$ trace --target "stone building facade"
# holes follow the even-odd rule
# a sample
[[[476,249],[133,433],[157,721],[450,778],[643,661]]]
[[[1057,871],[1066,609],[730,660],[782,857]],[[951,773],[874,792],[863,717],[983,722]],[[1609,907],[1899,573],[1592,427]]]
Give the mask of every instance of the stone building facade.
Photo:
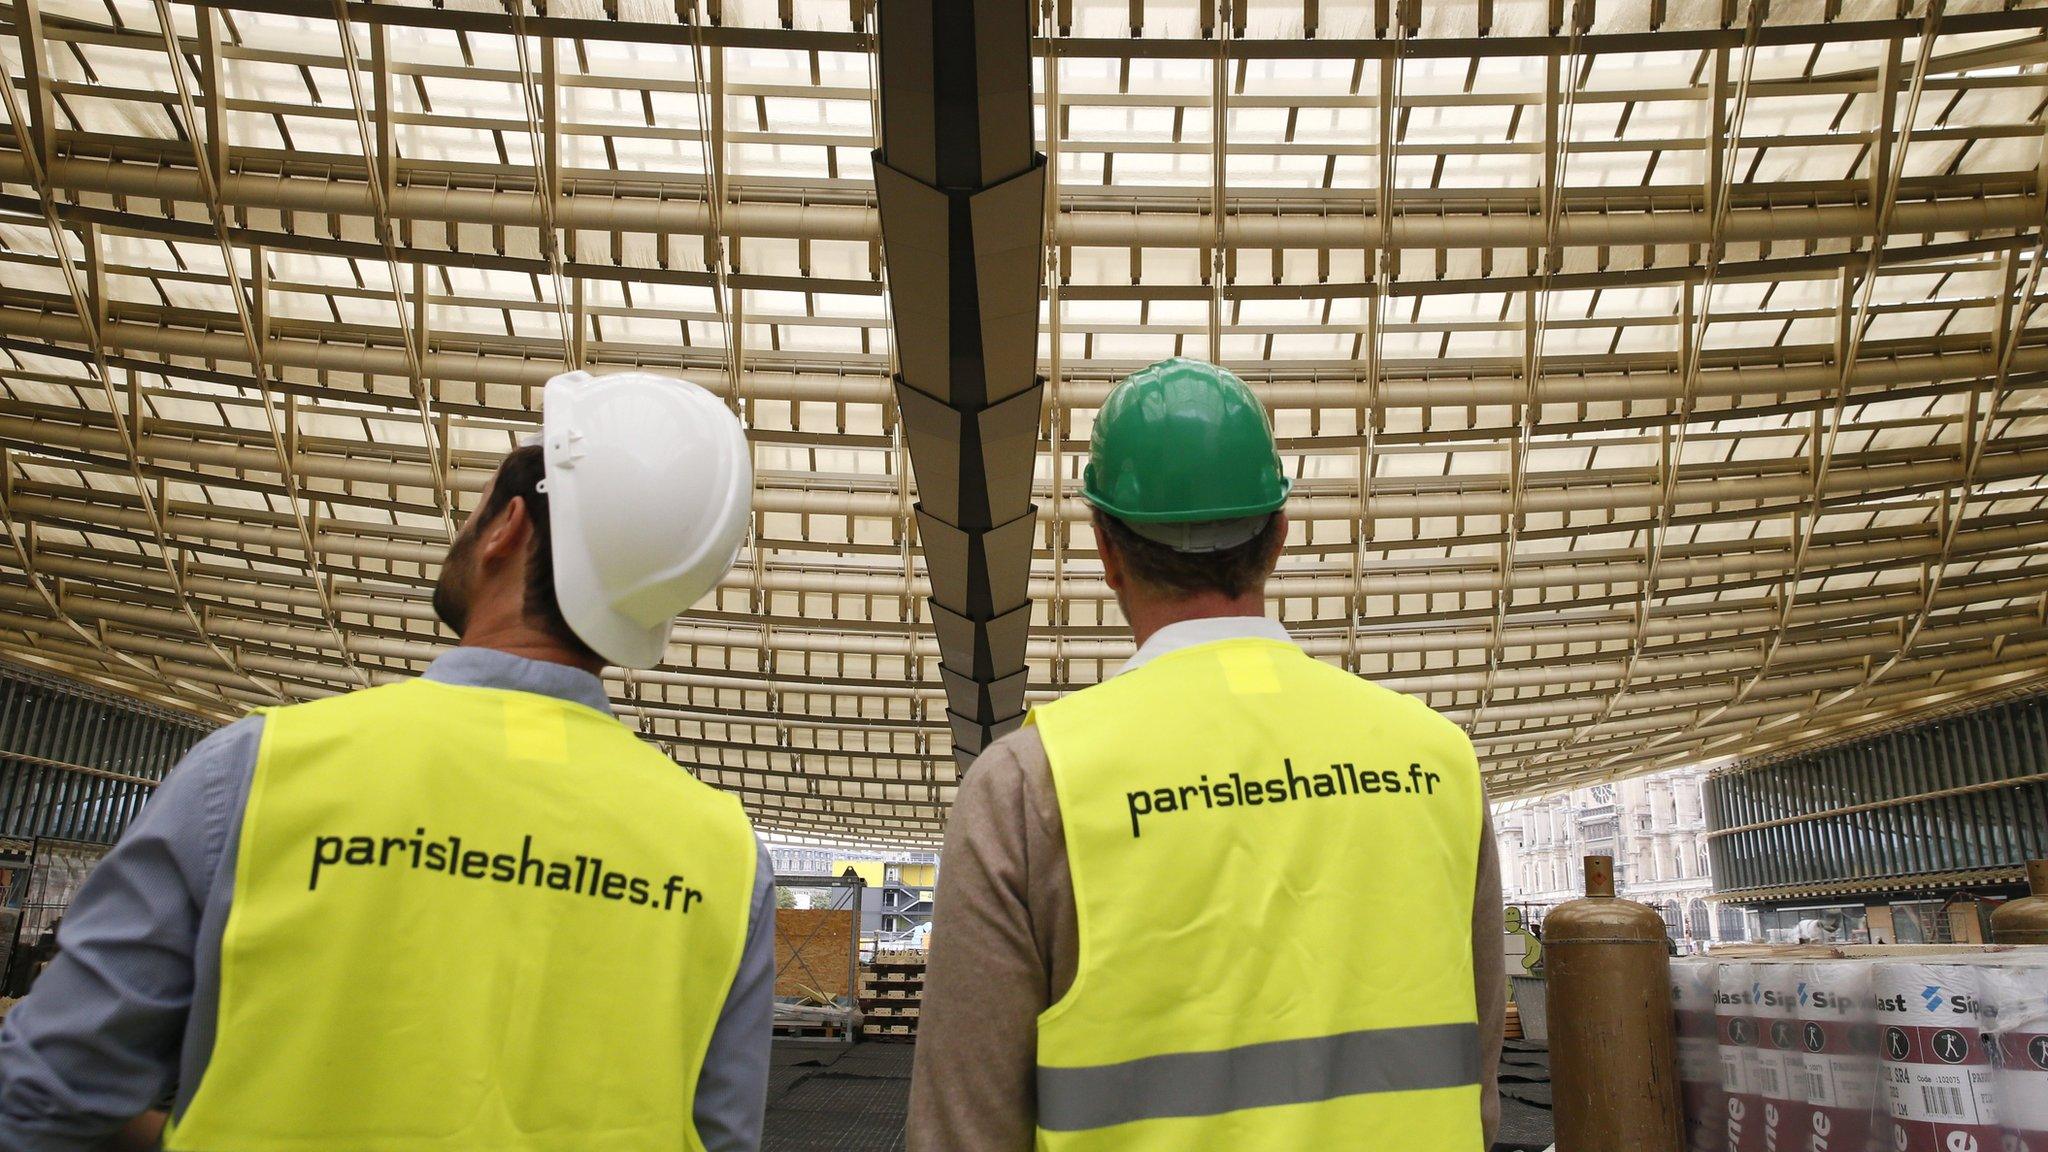
[[[1711,766],[1696,766],[1650,776],[1586,787],[1568,793],[1495,805],[1494,818],[1501,859],[1505,900],[1539,920],[1549,908],[1583,894],[1583,857],[1601,854],[1613,856],[1618,894],[1656,907],[1681,950],[1696,951],[1709,941],[1748,939],[1745,917],[1740,909],[1718,910],[1707,901],[1712,892],[1702,786]]]

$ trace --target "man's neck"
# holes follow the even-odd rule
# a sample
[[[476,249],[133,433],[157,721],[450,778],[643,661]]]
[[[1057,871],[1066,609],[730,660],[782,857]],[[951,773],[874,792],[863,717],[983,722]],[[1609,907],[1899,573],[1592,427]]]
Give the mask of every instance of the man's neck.
[[[544,631],[526,625],[522,623],[493,626],[473,624],[459,643],[458,647],[483,648],[526,659],[564,665],[595,675],[602,675],[603,661],[594,661],[562,644]]]
[[[1124,606],[1137,645],[1141,647],[1158,631],[1171,625],[1194,620],[1239,617],[1263,617],[1265,606],[1263,590],[1231,598],[1220,594],[1204,594],[1190,597],[1150,599],[1129,603]]]

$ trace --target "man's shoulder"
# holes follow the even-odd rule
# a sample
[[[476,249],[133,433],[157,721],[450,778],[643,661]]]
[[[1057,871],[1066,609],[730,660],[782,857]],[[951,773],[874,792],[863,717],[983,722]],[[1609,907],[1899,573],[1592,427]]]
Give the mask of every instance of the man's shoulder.
[[[974,771],[980,771],[985,764],[993,771],[1029,775],[1033,770],[1044,771],[1046,759],[1042,737],[1035,725],[1027,724],[993,741],[974,762]]]
[[[222,753],[240,749],[259,739],[264,729],[266,711],[252,711],[234,721],[212,731],[197,742],[186,752],[185,759],[213,759]]]
[[[208,734],[186,751],[168,775],[165,787],[175,777],[178,791],[205,790],[221,784],[233,785],[252,772],[265,728],[265,712],[251,713]]]
[[[1051,773],[1041,736],[1035,724],[1028,724],[995,740],[980,754],[962,777],[955,805],[956,815],[963,810],[1009,821],[1057,808]]]
[[[412,686],[431,682],[422,677],[414,677],[358,689],[261,709],[245,719],[261,721],[266,717],[283,719],[286,723],[343,716],[354,712],[379,710],[408,703]]]

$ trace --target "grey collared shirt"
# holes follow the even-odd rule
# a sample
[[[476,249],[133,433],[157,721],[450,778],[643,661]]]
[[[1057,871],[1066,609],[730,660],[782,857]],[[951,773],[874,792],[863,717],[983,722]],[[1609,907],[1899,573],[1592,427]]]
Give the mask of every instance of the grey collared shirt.
[[[260,741],[263,718],[254,715],[213,733],[190,751],[82,888],[63,919],[59,953],[26,999],[0,1023],[0,1150],[10,1152],[85,1152],[143,1111],[169,1100],[181,1111],[199,1084],[213,1051],[221,939],[231,899],[241,821]],[[759,1147],[770,1059],[774,972],[772,863],[760,851],[745,950],[711,1041],[695,1094],[695,1124],[708,1152],[751,1152]],[[539,693],[611,713],[602,681],[580,670],[479,648],[455,648],[437,659],[424,675],[445,683]]]
[[[1270,639],[1285,643],[1294,643],[1285,627],[1276,621],[1261,616],[1231,616],[1188,619],[1164,626],[1151,635],[1121,667],[1119,673],[1129,671],[1171,651],[1224,640],[1252,638]]]

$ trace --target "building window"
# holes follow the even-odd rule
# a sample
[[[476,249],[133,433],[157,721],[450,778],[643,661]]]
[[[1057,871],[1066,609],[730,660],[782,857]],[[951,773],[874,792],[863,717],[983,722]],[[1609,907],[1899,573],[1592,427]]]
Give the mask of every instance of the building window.
[[[1951,939],[1940,901],[1894,902],[1892,909],[1896,944],[1943,943]]]
[[[1723,941],[1741,942],[1747,940],[1747,934],[1744,914],[1741,908],[1724,905],[1718,909],[1717,917],[1719,925],[1719,939]]]
[[[1673,938],[1682,937],[1684,930],[1679,903],[1674,900],[1668,900],[1658,904],[1658,910],[1665,923],[1666,934]]]
[[[1699,899],[1692,899],[1689,904],[1687,913],[1689,934],[1694,941],[1705,941],[1712,937],[1712,926],[1706,901]]]

